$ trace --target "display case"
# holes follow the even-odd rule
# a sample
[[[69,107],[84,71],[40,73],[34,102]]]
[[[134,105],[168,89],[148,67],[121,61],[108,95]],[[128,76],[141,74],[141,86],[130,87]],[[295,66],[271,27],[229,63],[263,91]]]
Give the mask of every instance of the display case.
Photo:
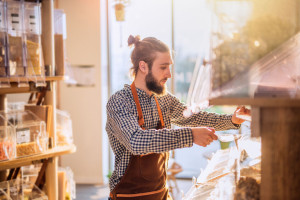
[[[211,58],[210,62],[212,66],[211,96],[216,97],[220,96],[243,97],[270,96],[282,96],[292,98],[299,97],[299,80],[300,74],[299,45],[299,9],[295,9],[294,6],[298,6],[297,1],[293,0],[260,1],[254,0],[233,1],[215,0],[212,1],[213,19],[213,24],[211,44]]]
[[[43,191],[42,191],[36,186],[28,182],[26,182],[21,179],[13,179],[15,180],[5,181],[0,183],[0,188],[13,200],[23,200],[27,199],[34,200],[48,200],[48,198]]]
[[[212,15],[211,46],[210,60],[199,64],[195,68],[189,94],[190,101],[189,105],[200,105],[204,100],[223,97],[238,98],[275,97],[284,98],[300,98],[300,60],[299,51],[300,47],[299,32],[300,28],[299,11],[299,2],[296,0],[277,0],[273,1],[243,0],[239,1],[227,0],[210,0],[210,4]]]
[[[20,111],[0,112],[1,116],[5,119],[7,126],[11,126],[16,136],[16,157],[20,157],[32,155],[44,152],[48,149],[48,136],[46,130],[46,126],[45,122],[40,119],[30,111],[26,110],[27,111]]]

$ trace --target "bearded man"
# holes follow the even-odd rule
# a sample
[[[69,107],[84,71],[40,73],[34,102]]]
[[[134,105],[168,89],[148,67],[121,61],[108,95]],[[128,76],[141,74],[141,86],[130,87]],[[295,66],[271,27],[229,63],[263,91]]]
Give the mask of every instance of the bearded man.
[[[131,69],[134,80],[131,85],[125,85],[123,89],[111,96],[107,104],[107,118],[106,129],[112,149],[115,155],[115,167],[110,180],[110,199],[115,200],[164,200],[171,199],[166,184],[167,160],[168,162],[169,151],[180,148],[190,147],[194,144],[205,147],[218,138],[215,134],[215,130],[237,129],[243,121],[236,117],[236,112],[244,113],[248,112],[245,108],[239,109],[232,115],[209,113],[203,111],[188,117],[183,117],[183,112],[187,107],[174,96],[166,91],[166,82],[171,76],[170,67],[173,63],[169,47],[164,43],[156,38],[150,37],[140,40],[139,36],[129,36],[128,43],[129,46],[134,46],[131,56],[131,61],[133,65]],[[171,123],[183,128],[175,129],[171,129]]]

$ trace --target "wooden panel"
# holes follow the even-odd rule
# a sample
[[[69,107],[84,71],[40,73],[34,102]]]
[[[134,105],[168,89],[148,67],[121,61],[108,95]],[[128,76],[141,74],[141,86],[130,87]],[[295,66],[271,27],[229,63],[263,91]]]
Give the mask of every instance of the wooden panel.
[[[259,137],[261,136],[260,129],[260,122],[261,118],[260,111],[260,107],[252,106],[251,107],[251,121],[252,119],[251,126],[251,136],[254,137]]]
[[[210,105],[250,105],[255,106],[274,107],[300,107],[300,99],[277,98],[276,98],[217,98],[213,99],[210,99],[209,101]]]
[[[300,194],[299,190],[300,186],[300,132],[300,108],[296,107],[289,108],[261,108],[261,124],[262,146],[262,171],[261,194],[261,200],[281,200],[285,199],[292,200],[300,199]]]

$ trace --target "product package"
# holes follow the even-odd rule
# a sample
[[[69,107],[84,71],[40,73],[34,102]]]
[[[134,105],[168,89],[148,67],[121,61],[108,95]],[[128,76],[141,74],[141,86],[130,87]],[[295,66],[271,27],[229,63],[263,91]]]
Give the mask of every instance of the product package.
[[[13,127],[16,135],[16,157],[28,156],[44,152],[48,149],[48,136],[46,130],[46,126],[45,122],[40,119],[34,114],[30,111],[20,111],[0,112],[1,116],[3,116],[6,121],[6,123]]]
[[[13,200],[23,200],[27,199],[34,200],[48,200],[48,198],[44,192],[42,191],[37,187],[31,183],[23,181],[22,179],[15,179],[8,181],[0,182],[0,188]]]

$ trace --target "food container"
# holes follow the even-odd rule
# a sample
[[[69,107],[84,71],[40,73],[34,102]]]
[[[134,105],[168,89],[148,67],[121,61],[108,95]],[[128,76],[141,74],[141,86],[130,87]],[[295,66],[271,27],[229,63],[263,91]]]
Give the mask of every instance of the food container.
[[[0,161],[8,160],[11,159],[15,158],[16,154],[16,136],[13,128],[1,115],[0,118]]]
[[[28,73],[30,75],[34,75],[39,76],[43,75],[43,61],[41,45],[41,16],[40,3],[24,2],[24,24],[26,36],[27,57]]]
[[[13,129],[15,133],[16,137],[16,157],[20,157],[32,155],[44,152],[48,149],[48,137],[46,131],[46,124],[30,111],[20,111],[0,112],[0,115],[5,119],[6,123],[10,125]]]
[[[24,36],[23,31],[24,33],[23,24],[23,14],[22,5],[20,2],[11,0],[7,0],[6,2],[7,4],[6,9],[7,7],[6,17],[8,26],[7,29],[7,33],[8,53],[9,75],[15,77],[24,77],[26,73],[26,63],[24,47]]]

